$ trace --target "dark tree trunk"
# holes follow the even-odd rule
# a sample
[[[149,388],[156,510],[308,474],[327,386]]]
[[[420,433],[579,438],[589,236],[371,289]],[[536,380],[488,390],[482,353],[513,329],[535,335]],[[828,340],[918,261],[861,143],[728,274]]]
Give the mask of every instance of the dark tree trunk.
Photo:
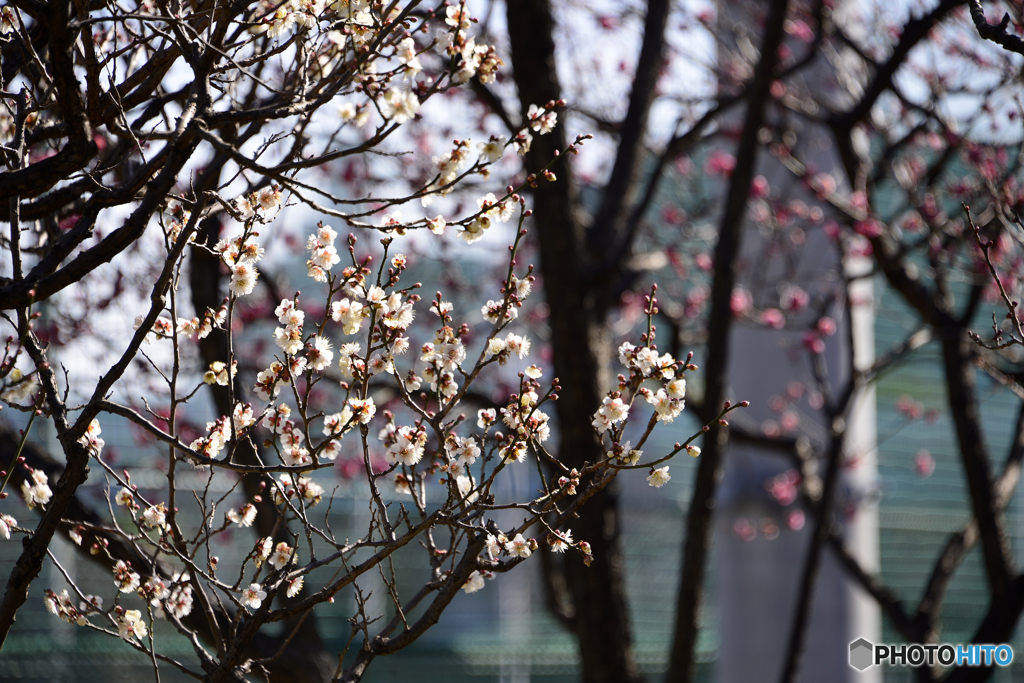
[[[610,336],[605,324],[605,309],[596,290],[585,285],[586,240],[570,169],[560,162],[554,169],[557,181],[541,183],[533,195],[534,223],[540,251],[540,265],[548,304],[555,372],[563,388],[557,406],[560,439],[559,458],[572,468],[600,459],[604,451],[591,425],[592,416],[609,385]],[[578,639],[585,683],[627,683],[640,680],[632,648],[624,579],[614,483],[586,503],[572,527],[574,538],[590,542],[595,559],[588,569],[577,556],[566,558],[561,583],[569,593],[557,598],[570,606],[563,616]],[[540,106],[561,97],[554,61],[554,22],[548,0],[531,0],[509,4],[508,19],[513,64],[523,115],[531,102]],[[527,172],[536,172],[567,145],[561,125],[551,135],[535,137],[526,161]]]
[[[764,111],[770,95],[770,87],[778,59],[778,49],[783,37],[783,25],[789,0],[772,0],[761,48],[761,59],[757,66],[751,86],[747,111],[736,154],[736,166],[726,198],[715,250],[715,269],[708,326],[707,356],[704,369],[705,385],[704,407],[710,417],[717,413],[726,397],[732,316],[730,300],[736,280],[737,263],[742,231],[746,218],[749,194],[760,145],[757,136],[765,118]],[[676,683],[693,681],[695,647],[708,551],[711,540],[711,524],[723,453],[728,440],[727,428],[714,423],[706,437],[687,519],[681,580],[677,601],[676,625],[667,680]]]

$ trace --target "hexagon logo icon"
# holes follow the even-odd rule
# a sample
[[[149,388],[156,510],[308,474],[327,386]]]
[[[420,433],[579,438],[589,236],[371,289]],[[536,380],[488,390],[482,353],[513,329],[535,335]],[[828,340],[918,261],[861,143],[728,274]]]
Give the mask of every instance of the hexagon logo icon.
[[[873,645],[863,637],[850,644],[849,662],[851,666],[862,672],[873,664]]]

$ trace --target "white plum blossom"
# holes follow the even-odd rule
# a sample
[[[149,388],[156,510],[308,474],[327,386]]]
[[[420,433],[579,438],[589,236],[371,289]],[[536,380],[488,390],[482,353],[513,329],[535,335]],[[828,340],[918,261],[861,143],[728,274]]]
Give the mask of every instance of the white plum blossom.
[[[228,520],[233,523],[245,527],[251,527],[257,515],[257,507],[251,503],[247,503],[238,509],[231,509],[225,515]]]
[[[550,536],[549,540],[552,552],[563,553],[573,542],[571,530],[567,530],[563,531],[557,531]]]
[[[148,630],[146,625],[139,610],[126,610],[123,614],[119,616],[117,621],[118,625],[119,636],[126,641],[134,637],[140,639],[145,638],[148,634]]]
[[[471,25],[472,20],[468,10],[463,2],[458,2],[455,4],[447,7],[445,22],[450,26],[463,30],[468,29]]]
[[[531,545],[529,541],[522,536],[522,534],[517,534],[511,541],[507,543],[505,549],[511,556],[527,559],[532,553]]]
[[[488,163],[492,163],[502,158],[506,145],[508,139],[503,136],[494,136],[492,135],[488,141],[478,145],[481,161]]]
[[[277,434],[280,434],[291,430],[292,424],[289,418],[291,411],[289,404],[282,404],[279,406],[269,406],[266,410],[261,422],[261,426]]]
[[[466,503],[471,504],[475,502],[479,497],[478,493],[473,491],[475,485],[470,477],[463,475],[458,475],[456,478],[456,483],[460,496],[464,499]]]
[[[339,106],[338,113],[339,117],[344,123],[352,120],[357,116],[357,108],[352,102],[345,102]]]
[[[128,488],[123,488],[115,495],[115,503],[119,506],[131,506],[134,499],[134,494],[132,490]]]
[[[533,135],[526,129],[519,131],[513,139],[512,143],[516,150],[517,154],[522,156],[529,152],[532,144]]]
[[[257,583],[253,583],[248,587],[242,590],[242,603],[253,609],[259,609],[267,595],[266,591],[262,590],[262,586]]]
[[[394,434],[390,437],[394,441],[389,445],[386,455],[390,463],[397,462],[407,466],[412,466],[416,464],[422,459],[427,436],[425,431],[406,426],[398,427]]]
[[[242,436],[245,430],[253,426],[256,422],[255,415],[251,403],[236,403],[235,407],[232,413],[232,420],[234,423],[236,436]]]
[[[443,216],[439,215],[427,221],[427,225],[431,232],[436,235],[442,235],[447,224]]]
[[[299,594],[303,587],[304,583],[304,577],[301,576],[294,579],[289,580],[286,590],[287,597],[292,598]]]
[[[409,478],[400,472],[395,474],[394,481],[395,490],[398,494],[405,495],[411,495],[412,491]]]
[[[294,326],[301,327],[304,322],[304,312],[296,307],[294,299],[283,299],[275,309],[274,314],[278,317],[278,321],[285,326]]]
[[[255,209],[249,197],[242,195],[235,199],[232,203],[233,208],[239,213],[243,221],[250,219],[255,215]]]
[[[499,450],[499,454],[505,463],[511,463],[512,461],[521,462],[525,461],[527,454],[527,445],[524,441],[518,440],[512,444],[503,447]]]
[[[503,352],[506,359],[507,357],[505,341],[498,337],[494,337],[490,339],[489,338],[486,349],[486,356],[489,357],[497,356],[501,359]]]
[[[647,478],[649,485],[656,488],[661,488],[671,479],[671,475],[669,473],[669,466],[665,466],[657,469],[652,469]]]
[[[17,520],[11,516],[6,514],[0,515],[0,534],[6,539],[11,539],[11,532],[17,525]]]
[[[497,323],[501,314],[502,309],[505,305],[504,301],[489,300],[481,309],[481,313],[486,320],[491,323]],[[518,316],[518,308],[510,304],[504,314],[504,322],[515,320]]]
[[[386,119],[390,119],[393,123],[401,124],[406,122],[415,116],[420,106],[419,100],[415,93],[405,90],[389,89],[384,95],[379,104],[381,112]]]
[[[473,571],[469,576],[462,588],[467,594],[471,594],[480,590],[485,586],[485,582],[484,578],[479,571]]]
[[[477,426],[483,430],[493,424],[496,420],[496,410],[492,408],[488,409],[484,409],[478,410]]]
[[[290,562],[294,552],[293,548],[285,542],[279,542],[276,546],[268,561],[276,570],[280,570]]]
[[[496,559],[503,551],[507,542],[507,538],[503,535],[495,536],[489,533],[485,542],[485,549],[491,559]]]
[[[274,333],[275,342],[287,355],[293,355],[299,352],[303,348],[302,327],[290,327],[277,328]]]
[[[355,421],[361,424],[368,424],[376,412],[376,407],[372,398],[360,399],[353,398],[348,400],[348,406],[351,410]]]
[[[670,381],[665,385],[665,389],[668,396],[674,399],[684,399],[686,394],[686,382],[685,378],[679,377]]]
[[[365,372],[365,366],[361,358],[357,357],[362,348],[359,343],[347,343],[341,345],[338,350],[339,356],[338,366],[342,377],[349,379],[353,379],[356,372]]]
[[[310,258],[307,262],[308,275],[317,282],[327,282],[327,274],[340,260],[333,242],[338,235],[330,226],[320,224],[316,233],[309,236],[307,240],[307,248],[311,254]]]
[[[325,415],[324,418],[323,435],[330,437],[335,437],[343,435],[345,431],[351,428],[351,421],[353,414],[351,408],[345,406],[341,412]]]
[[[325,337],[320,336],[316,336],[310,344],[306,355],[309,366],[314,372],[321,372],[331,365],[334,355],[331,345],[330,340]]]
[[[482,239],[486,230],[490,228],[492,221],[491,217],[486,212],[477,216],[459,233],[459,237],[464,240],[467,244],[472,244]]]
[[[155,506],[151,506],[142,513],[142,523],[145,528],[162,528],[166,522],[164,503]]]
[[[101,426],[98,419],[93,419],[90,423],[85,434],[79,442],[89,449],[92,454],[99,456],[106,442],[99,436],[102,432]]]
[[[163,605],[164,609],[177,619],[182,619],[192,612],[193,599],[191,586],[187,582],[189,577],[187,573],[174,578],[176,582],[181,581],[171,590],[169,595],[163,599]]]

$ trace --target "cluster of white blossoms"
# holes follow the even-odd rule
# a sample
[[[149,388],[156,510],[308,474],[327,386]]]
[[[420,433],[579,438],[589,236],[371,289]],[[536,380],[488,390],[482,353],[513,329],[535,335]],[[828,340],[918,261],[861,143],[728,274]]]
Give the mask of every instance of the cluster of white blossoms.
[[[307,262],[307,270],[309,277],[320,283],[327,282],[327,273],[341,260],[334,245],[337,234],[330,226],[320,223],[317,232],[309,236],[307,240],[307,248],[310,252],[310,258]]]
[[[485,543],[485,550],[491,559],[498,559],[503,553],[512,557],[525,559],[529,557],[539,546],[535,539],[525,539],[521,533],[517,533],[510,541],[504,534],[488,534]]]
[[[411,36],[406,36],[395,46],[393,57],[398,63],[402,79],[390,86],[388,78],[376,76],[377,65],[371,62],[363,66],[360,81],[364,91],[371,94],[382,93],[377,100],[377,107],[384,118],[395,124],[405,123],[416,115],[421,105],[420,97],[416,93],[431,85],[432,79],[416,82],[423,69],[420,59],[423,52]],[[450,79],[454,85],[464,84],[475,76],[483,83],[493,82],[498,69],[503,63],[493,46],[478,43],[465,32],[473,22],[464,5],[447,7],[445,20],[450,29],[438,29],[434,42],[435,49],[455,65]],[[365,25],[360,19],[364,10],[354,13],[350,28],[357,43],[365,36]]]
[[[637,393],[643,396],[646,401],[654,407],[658,420],[668,423],[672,422],[683,410],[685,405],[686,381],[679,373],[682,364],[678,362],[668,354],[658,355],[657,350],[647,346],[637,348],[627,342],[619,346],[619,361],[630,370],[633,376],[642,379],[662,380],[664,384],[655,393],[646,387],[640,387]]]
[[[261,567],[268,558],[273,550],[274,545],[272,537],[266,537],[258,540],[252,552],[252,556],[254,563],[257,568]]]
[[[281,206],[283,197],[279,186],[273,185],[256,193],[238,196],[231,205],[243,221],[248,222],[256,218],[267,221],[275,211]]]
[[[453,475],[463,475],[468,467],[474,464],[481,454],[481,450],[476,439],[472,437],[462,438],[450,433],[445,443],[445,452],[448,458],[447,469]]]
[[[237,297],[248,295],[253,291],[259,274],[255,264],[261,260],[265,250],[255,240],[256,234],[247,232],[243,235],[230,239],[221,240],[216,244],[214,249],[231,272],[231,277],[228,288],[232,296]]]
[[[134,638],[144,639],[148,634],[148,629],[145,622],[142,617],[141,611],[137,610],[124,610],[117,619],[119,635],[122,639],[127,640]]]
[[[23,482],[21,486],[22,495],[29,509],[33,509],[37,505],[44,506],[49,502],[52,496],[52,491],[49,486],[47,474],[41,470],[38,470],[26,467],[29,476]]]
[[[676,375],[676,361],[667,353],[659,356],[656,349],[648,346],[637,347],[628,342],[624,342],[618,349],[618,357],[621,364],[632,372],[637,373],[644,378],[659,378],[671,381]]]
[[[222,328],[227,318],[228,307],[226,302],[216,310],[207,309],[202,318],[196,316],[191,319],[179,318],[173,323],[169,318],[159,317],[144,339],[144,343],[151,343],[154,338],[173,339],[175,333],[180,337],[204,339],[211,333],[214,328]],[[144,316],[138,314],[134,321],[133,329],[138,330],[144,322]]]
[[[518,318],[518,307],[515,303],[524,301],[531,292],[534,278],[532,275],[519,279],[512,275],[511,286],[514,296],[509,305],[506,307],[504,300],[488,300],[481,308],[481,314],[488,323],[497,324],[500,320],[507,323]],[[508,338],[504,345],[500,339],[492,339],[489,343],[488,351],[489,355],[499,355],[507,346]],[[513,347],[513,351],[522,358],[529,349],[529,344],[527,340],[525,350],[521,355],[518,348]]]
[[[537,392],[540,388],[539,384],[527,378],[523,383],[522,394],[512,396],[509,404],[501,409],[502,422],[514,431],[513,438],[498,451],[505,462],[517,461],[522,462],[527,454],[527,445],[530,440],[540,443],[547,441],[550,436],[549,416],[537,407],[540,399]]]
[[[269,11],[260,21],[252,23],[247,27],[250,34],[257,35],[266,34],[272,38],[276,38],[288,32],[316,28],[325,9],[325,3],[321,0],[290,0],[283,3],[264,3],[264,7]]]
[[[481,239],[486,231],[495,223],[506,223],[512,216],[517,202],[510,198],[498,200],[493,193],[488,193],[477,201],[480,211],[459,235],[467,244],[471,244]]]
[[[423,371],[423,381],[429,382],[430,390],[437,393],[446,400],[453,398],[459,392],[459,385],[456,378],[467,355],[466,350],[461,338],[457,337],[451,327],[446,325],[438,330],[433,342],[424,344],[421,349],[420,360],[427,364]],[[415,376],[412,381],[417,382]]]
[[[232,438],[232,422],[234,426],[234,436],[238,438],[245,434],[247,429],[255,424],[255,418],[251,404],[245,404],[237,403],[231,416],[221,416],[214,421],[206,423],[207,434],[192,441],[189,445],[190,449],[210,459],[216,458]]]
[[[427,435],[425,428],[421,425],[415,426],[397,426],[391,418],[379,432],[378,437],[386,447],[386,457],[389,463],[399,463],[406,466],[414,466],[423,458]]]
[[[118,588],[120,592],[129,593],[136,591],[140,586],[140,575],[132,570],[130,563],[123,560],[118,560],[113,568],[113,572],[115,580],[115,584]]]
[[[65,588],[60,594],[48,589],[44,593],[44,603],[48,611],[68,623],[72,623],[80,625],[85,625],[87,621],[85,614],[88,608],[84,603],[81,609],[74,606],[71,597]]]
[[[357,333],[360,329],[364,318],[368,316],[369,310],[364,314],[364,306],[359,300],[351,300],[347,297],[331,303],[331,318],[342,325],[343,334],[350,335]],[[358,351],[358,347],[354,350]]]
[[[326,490],[310,478],[299,475],[286,474],[281,474],[278,481],[274,482],[273,491],[274,500],[277,505],[283,505],[286,501],[294,499],[301,499],[306,507],[313,507],[321,501]]]
[[[627,419],[629,412],[629,405],[623,401],[621,397],[613,394],[605,397],[601,405],[595,414],[592,424],[599,434],[603,434],[614,427],[618,424],[623,422]]]
[[[531,104],[527,113],[530,128],[542,135],[552,132],[557,124],[557,113],[553,110],[553,106],[549,104],[547,107],[539,107],[535,104]]]
[[[426,187],[427,194],[421,199],[421,204],[428,207],[433,199],[431,193],[437,191],[444,195],[449,193],[460,172],[468,164],[471,145],[471,139],[461,140],[456,139],[454,143],[455,147],[452,151],[443,153],[439,156],[432,157],[432,161],[438,175],[436,179]],[[435,228],[435,233],[440,234]]]
[[[227,386],[229,382],[237,373],[237,361],[233,359],[229,373],[227,364],[221,361],[213,361],[203,376],[203,383],[210,385],[216,384],[220,386]]]
[[[386,91],[378,103],[382,115],[397,125],[404,123],[413,118],[419,110],[420,102],[416,94],[410,91],[393,88]]]
[[[189,583],[189,573],[177,573],[171,581],[171,585],[161,578],[154,576],[148,578],[137,590],[139,597],[148,602],[153,609],[153,613],[157,618],[166,619],[168,614],[177,619],[181,619],[191,613],[193,604],[192,588]]]
[[[478,45],[473,37],[468,36],[466,32],[474,21],[464,3],[460,3],[447,7],[445,21],[450,29],[438,29],[435,38],[436,50],[457,60],[457,68],[451,79],[456,85],[465,83],[477,75],[482,83],[492,82],[498,69],[503,63],[492,45]]]
[[[307,449],[302,446],[305,437],[301,430],[297,429],[283,431],[279,436],[282,448],[282,460],[286,465],[295,466],[299,466],[308,464],[312,461]]]
[[[649,337],[644,335],[645,345],[638,347],[626,341],[618,349],[619,362],[629,371],[629,376],[619,375],[619,390],[609,392],[594,415],[592,424],[599,435],[610,434],[612,445],[607,458],[624,466],[636,466],[642,455],[642,451],[631,446],[630,442],[618,443],[623,431],[622,425],[628,420],[634,397],[639,395],[655,409],[651,427],[656,422],[670,423],[681,414],[685,405],[686,383],[683,373],[696,368],[687,362],[678,361],[669,354],[659,354],[653,343],[653,329]],[[650,486],[661,489],[670,479],[669,466],[655,468],[652,464],[647,480]],[[656,301],[652,295],[648,300],[648,315],[656,313]],[[694,456],[699,455],[701,449],[687,444],[685,451]],[[660,385],[655,391],[641,384],[648,381],[657,381]],[[684,447],[677,444],[676,452]],[[646,434],[640,442],[646,441]]]

